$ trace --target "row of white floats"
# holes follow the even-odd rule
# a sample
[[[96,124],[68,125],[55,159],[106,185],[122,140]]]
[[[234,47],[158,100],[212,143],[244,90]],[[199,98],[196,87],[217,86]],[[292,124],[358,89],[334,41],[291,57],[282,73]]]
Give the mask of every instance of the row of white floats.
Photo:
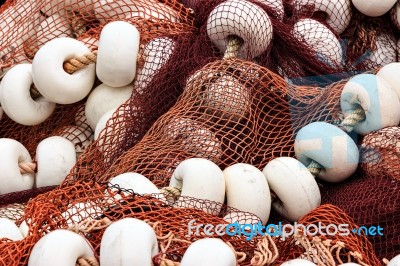
[[[157,236],[152,227],[145,222],[134,218],[124,218],[108,226],[103,235],[100,246],[100,265],[105,266],[141,265],[142,266],[153,265],[152,260],[159,252]],[[76,265],[77,260],[81,258],[95,258],[94,249],[86,239],[81,235],[65,229],[57,229],[43,236],[34,246],[30,254],[28,262],[28,266],[48,266],[56,264],[62,266],[71,266]],[[236,255],[232,249],[220,239],[216,238],[206,238],[195,241],[191,244],[186,251],[180,263],[181,266],[237,266]],[[4,218],[0,218],[0,239],[4,237],[21,241],[22,237],[20,232],[14,223]],[[303,259],[294,259],[281,264],[283,266],[316,266],[311,261]],[[400,266],[400,255],[397,255],[386,266]],[[354,263],[344,263],[339,266],[360,266],[360,264]]]
[[[119,0],[111,2],[105,1],[85,1],[81,2],[74,0],[69,1],[47,0],[39,6],[35,1],[28,1],[24,4],[19,4],[4,11],[0,18],[6,29],[17,25],[18,17],[22,20],[27,16],[34,18],[30,13],[40,9],[49,17],[43,21],[38,11],[36,22],[28,21],[20,27],[22,31],[12,37],[20,36],[20,40],[14,40],[11,51],[3,51],[6,57],[11,55],[22,62],[29,62],[28,58],[23,59],[23,47],[27,38],[33,38],[29,33],[34,26],[36,35],[34,39],[41,45],[44,41],[58,37],[73,37],[66,17],[69,10],[86,13],[93,12],[101,23],[107,24],[110,19],[126,19],[132,17],[154,18],[176,22],[180,22],[176,11],[164,4],[156,1],[146,1],[146,4],[135,1],[125,1]],[[223,53],[226,49],[228,39],[231,35],[239,37],[244,41],[237,56],[249,59],[254,58],[265,52],[270,46],[273,36],[273,28],[268,14],[260,7],[247,1],[229,0],[220,4],[211,12],[207,21],[207,32],[211,40]],[[341,45],[335,34],[341,34],[349,25],[351,18],[351,0],[334,1],[296,0],[293,5],[298,12],[307,6],[313,5],[315,12],[326,12],[326,21],[333,31],[317,21],[310,18],[300,19],[294,26],[293,35],[310,45],[324,62],[336,66],[342,66],[343,53]],[[114,87],[120,87],[129,84],[123,81],[131,80],[131,75],[135,73],[135,59],[137,55],[138,43],[133,41],[133,35],[127,34],[121,34],[114,30],[108,29],[109,50],[104,48],[100,60],[103,56],[113,57],[114,62],[108,65],[102,64],[96,68],[102,73],[99,77],[103,82]],[[379,65],[384,65],[396,61],[396,40],[388,35],[380,34],[377,39],[377,48],[368,59]],[[365,4],[360,0],[353,0],[353,4],[362,12],[370,16],[379,16],[390,10],[395,5],[395,0],[382,1]],[[283,5],[281,0],[257,0],[261,3],[266,5],[275,10],[279,18],[283,19]],[[111,45],[110,37],[114,37],[114,43],[120,46],[124,40],[128,49],[121,49],[120,55],[115,57],[115,46]],[[400,20],[399,15],[400,5],[398,2],[392,13],[395,24],[400,26]],[[76,97],[87,94],[91,83],[89,78],[86,85],[79,92],[72,90]],[[65,103],[72,101],[69,97],[62,100],[50,97],[53,102]],[[108,83],[103,81],[107,74],[109,79],[121,79],[116,82]],[[93,46],[97,41],[93,39],[82,39]],[[75,57],[86,51],[71,51]],[[115,59],[125,58],[121,64],[116,65]],[[41,74],[49,77],[49,72],[45,71]],[[21,54],[13,54],[13,50],[20,51]],[[64,60],[64,55],[59,58],[56,53],[55,57]],[[6,40],[8,36],[0,36]],[[51,71],[51,67],[45,70]]]

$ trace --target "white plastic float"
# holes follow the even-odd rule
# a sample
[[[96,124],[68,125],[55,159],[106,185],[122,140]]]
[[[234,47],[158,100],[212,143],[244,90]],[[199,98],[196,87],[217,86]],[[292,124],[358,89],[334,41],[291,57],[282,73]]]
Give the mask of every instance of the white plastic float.
[[[24,63],[28,63],[29,60],[24,51],[24,42],[28,35],[40,22],[40,18],[41,16],[39,12],[35,12],[37,9],[37,0],[29,0],[25,1],[20,1],[14,5],[7,8],[0,15],[0,27],[2,32],[6,33],[13,29],[13,36],[4,36],[0,31],[0,46],[2,49],[0,52],[0,65],[1,65],[4,57],[4,62]],[[4,67],[0,69],[0,78],[11,68],[9,67]]]
[[[350,23],[351,19],[351,0],[339,0],[335,1],[327,0],[295,0],[294,5],[295,9],[297,12],[304,8],[308,6],[312,6],[314,12],[324,12],[326,15],[325,21],[332,29],[337,34],[343,33]]]
[[[181,118],[177,117],[172,120],[163,128],[165,136],[163,137],[174,139],[177,147],[178,145],[191,154],[192,157],[205,157],[216,162],[220,160],[223,154],[222,149],[222,143],[211,130],[191,119],[187,118]],[[194,147],[193,143],[197,143]]]
[[[258,2],[267,6],[273,9],[276,13],[278,19],[283,20],[284,14],[284,6],[282,0],[256,0],[256,2]]]
[[[209,112],[215,114],[219,115],[223,118],[232,121],[236,122],[247,115],[250,110],[250,106],[251,98],[249,93],[249,89],[244,86],[235,78],[228,75],[224,75],[219,78],[213,83],[206,87],[206,88],[202,95],[203,95],[204,99],[202,104],[206,105]]]
[[[96,18],[103,24],[106,24],[110,20],[117,18],[122,19],[127,19],[131,18],[136,17],[147,19],[152,19],[167,20],[171,22],[180,22],[179,17],[179,13],[169,6],[163,3],[157,1],[151,0],[144,1],[126,0],[115,0],[113,1],[102,0],[94,2],[94,10]]]
[[[0,218],[0,239],[5,238],[15,241],[22,240],[24,237],[21,233],[19,229],[14,222],[9,219],[5,218]]]
[[[280,157],[272,160],[264,167],[263,172],[267,180],[271,190],[275,192],[278,199],[273,201],[272,205],[277,212],[290,221],[296,221],[319,206],[321,202],[321,194],[317,183],[314,177],[304,165],[296,159],[288,157]]]
[[[400,74],[399,76],[400,70],[400,64],[399,62],[395,62],[384,66],[380,69],[376,75],[386,81],[390,86],[396,93],[400,100]]]
[[[295,259],[282,263],[281,266],[318,266],[312,262],[308,260],[302,259]]]
[[[397,44],[395,38],[389,35],[385,34],[381,34],[377,36],[376,45],[376,50],[372,52],[372,54],[367,58],[374,64],[374,68],[379,67],[385,66],[386,65],[397,61]]]
[[[113,223],[106,229],[102,237],[100,248],[100,265],[105,266],[121,266],[134,265],[149,266],[153,265],[152,258],[159,253],[157,237],[152,227],[145,222],[134,218],[125,218]]]
[[[72,34],[71,26],[69,22],[65,16],[61,16],[58,14],[54,14],[47,18],[38,25],[30,38],[31,38],[33,42],[30,42],[26,45],[33,46],[37,49],[41,47],[48,41],[56,38],[65,37],[73,37],[73,32]]]
[[[271,196],[267,180],[261,171],[252,165],[242,163],[238,163],[228,167],[223,172],[226,185],[226,190],[227,206],[232,207],[244,212],[248,212],[257,215],[265,225],[269,217],[271,206]],[[232,223],[237,221],[227,221]],[[238,216],[239,220],[242,217]]]
[[[305,18],[307,19],[301,19],[294,24],[293,34],[299,41],[303,42],[315,51],[318,60],[333,67],[340,67],[342,63],[343,55],[342,49],[339,41],[336,37],[334,33],[323,24],[313,19]]]
[[[331,124],[323,122],[314,122],[303,127],[297,134],[295,141],[294,148],[297,159],[304,165],[308,166],[312,160],[320,164],[323,168],[317,176],[321,179],[330,182],[341,182],[351,176],[356,171],[359,161],[359,152],[357,146],[347,133],[335,126]]]
[[[0,181],[0,195],[18,191],[27,190],[33,188],[34,180],[34,173],[29,173],[21,174],[19,163],[32,163],[32,159],[29,154],[27,150],[22,144],[15,140],[7,138],[0,138]]]
[[[105,84],[101,84],[94,89],[90,94],[86,102],[85,110],[85,114],[88,123],[94,132],[99,119],[108,111],[114,110],[124,103],[130,98],[132,94],[133,88],[132,84],[122,87],[117,88],[111,87]]]
[[[352,2],[355,8],[360,12],[367,16],[374,17],[382,16],[383,15],[391,9],[395,4],[397,0],[372,0],[368,1],[364,0],[352,0]]]
[[[37,188],[41,187],[52,186],[61,184],[66,177],[70,172],[76,162],[76,153],[74,144],[72,142],[65,138],[57,136],[53,136],[45,139],[38,144],[36,152],[36,161],[38,165],[37,169],[36,178],[36,186]]]
[[[169,186],[181,189],[181,197],[174,202],[174,207],[193,208],[193,202],[186,202],[180,198],[184,196],[191,197],[198,199],[203,199],[221,204],[219,205],[213,205],[211,209],[209,203],[208,205],[200,208],[205,212],[215,215],[218,215],[224,202],[225,192],[225,182],[224,175],[220,168],[214,163],[208,160],[200,158],[193,158],[182,161],[176,168],[171,177]]]
[[[18,64],[8,71],[6,75],[3,78],[0,84],[0,101],[5,113],[14,121],[23,125],[31,126],[39,124],[46,120],[53,112],[55,108],[55,104],[42,97],[33,100],[30,94],[30,89],[32,85],[32,64]]]
[[[165,200],[160,191],[149,179],[142,175],[137,173],[130,172],[128,173],[121,174],[109,180],[109,187],[112,187],[114,185],[118,185],[120,189],[132,190],[136,194],[141,195],[145,195],[156,194],[162,196],[159,198]],[[117,193],[112,197],[116,200],[120,200],[121,198]],[[116,189],[112,189],[115,194]],[[126,193],[122,192],[120,193],[126,195]],[[108,194],[108,192],[105,193]]]
[[[213,9],[210,14],[207,21],[207,33],[210,39],[219,50],[224,53],[228,46],[229,38],[233,36],[242,40],[243,42],[238,53],[238,57],[241,58],[252,59],[264,53],[268,48],[271,42],[273,34],[273,29],[272,24],[268,15],[261,7],[247,1],[233,0],[229,0],[220,4]]]
[[[43,97],[53,102],[61,104],[69,104],[77,102],[86,97],[92,89],[95,79],[95,65],[91,64],[71,74],[67,73],[63,68],[63,63],[68,59],[85,55],[91,53],[84,43],[74,39],[66,37],[61,37],[49,41],[38,50],[32,62],[32,72],[34,84]]]
[[[62,132],[58,135],[61,137],[65,138],[71,142],[74,145],[77,158],[94,140],[93,132],[90,127],[85,128],[77,126],[66,126],[59,130]]]
[[[143,53],[143,57],[145,61],[142,67],[138,68],[136,73],[136,77],[134,81],[134,87],[138,93],[143,92],[144,88],[151,82],[153,78],[157,73],[166,63],[170,58],[175,48],[175,42],[171,38],[165,37],[157,37],[149,42],[145,47]]]
[[[104,146],[105,143],[104,142],[101,138],[100,133],[106,128],[107,122],[111,119],[113,115],[117,110],[117,108],[110,110],[103,114],[98,121],[95,128],[94,133],[94,140],[95,140],[99,141],[99,145],[100,147],[104,147],[103,150],[107,150],[106,149]],[[106,135],[105,138],[109,138],[113,136]],[[120,120],[121,120],[122,123],[122,119],[117,119]]]
[[[389,261],[389,265],[388,263],[387,266],[400,266],[400,254],[396,256]]]
[[[354,263],[345,263],[343,264],[338,265],[340,266],[362,266],[360,264]]]
[[[139,49],[140,39],[140,35],[136,27],[129,23],[121,21],[115,21],[107,24],[102,30],[100,36],[97,55],[96,70],[97,77],[105,84],[112,87],[123,87],[133,82],[136,74],[136,66]]]
[[[64,16],[68,15],[65,13],[73,11],[78,12],[81,14],[89,13],[93,13],[94,5],[94,1],[92,0],[44,0],[40,1],[41,5],[41,11],[48,16],[51,16],[55,14],[59,14],[63,16]]]
[[[52,266],[56,264],[59,266],[69,266],[76,265],[77,259],[84,257],[95,257],[93,247],[91,247],[89,243],[83,236],[67,230],[61,229],[57,229],[43,236],[34,246],[30,254],[28,262],[28,266]]]
[[[378,76],[371,74],[361,74],[351,78],[344,86],[341,96],[341,109],[345,116],[347,116],[357,108],[362,107],[365,112],[366,118],[365,120],[360,122],[354,127],[354,131],[362,135],[365,135],[373,131],[386,127],[399,125],[400,121],[400,101],[398,96],[396,93],[385,80]]]
[[[210,265],[227,266],[236,266],[236,256],[232,249],[224,242],[220,239],[216,238],[205,238],[196,241],[191,244],[188,248],[184,254],[180,264],[182,266],[206,266]]]

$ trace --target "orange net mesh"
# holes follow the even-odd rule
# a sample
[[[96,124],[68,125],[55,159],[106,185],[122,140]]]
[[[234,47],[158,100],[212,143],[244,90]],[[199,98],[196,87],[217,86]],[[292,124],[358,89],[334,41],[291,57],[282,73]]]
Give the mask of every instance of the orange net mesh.
[[[362,158],[362,168],[368,176],[375,177],[379,176],[392,178],[399,180],[400,178],[400,166],[399,162],[400,156],[400,127],[388,127],[364,136],[361,146]]]
[[[96,50],[100,31],[106,22],[117,20],[124,20],[136,25],[141,35],[141,52],[138,63],[142,70],[146,86],[133,86],[132,97],[116,111],[97,141],[93,142],[88,125],[82,117],[83,101],[72,105],[58,106],[54,114],[41,125],[29,127],[16,124],[4,115],[0,123],[0,137],[14,138],[25,145],[33,158],[38,143],[48,136],[63,135],[72,141],[81,156],[62,188],[38,197],[28,204],[24,220],[32,219],[31,234],[20,243],[2,241],[0,245],[0,261],[6,265],[24,264],[33,245],[45,232],[66,226],[66,220],[60,216],[69,204],[90,200],[102,207],[101,199],[105,186],[89,182],[94,181],[104,182],[119,174],[132,171],[145,175],[159,187],[168,185],[170,176],[179,162],[192,157],[208,158],[223,168],[237,162],[248,163],[262,169],[271,159],[281,156],[294,156],[293,145],[296,132],[308,123],[315,121],[339,123],[341,118],[339,100],[344,82],[335,83],[326,88],[290,85],[275,72],[287,78],[295,78],[292,82],[301,84],[306,76],[323,75],[310,83],[331,83],[332,79],[345,78],[357,71],[364,71],[378,66],[368,61],[355,66],[354,62],[369,49],[375,50],[374,42],[377,38],[377,29],[384,29],[389,39],[399,33],[388,30],[384,18],[367,20],[353,10],[352,26],[342,34],[351,48],[345,55],[344,65],[332,65],[318,58],[318,49],[295,37],[292,30],[298,19],[312,17],[332,29],[319,14],[306,9],[296,11],[291,0],[285,0],[283,13],[276,7],[270,7],[255,0],[250,1],[263,9],[270,17],[274,31],[274,38],[270,47],[251,62],[238,59],[220,60],[223,55],[211,42],[206,32],[208,15],[222,0],[183,1],[187,7],[176,1],[114,1],[103,5],[90,1],[65,1],[55,5],[30,1],[7,1],[0,9],[0,23],[7,22],[0,29],[0,75],[16,64],[31,61],[37,50],[50,39],[62,36],[74,37],[86,43],[92,50]],[[390,180],[387,175],[398,179],[397,167],[380,167],[371,163],[363,166],[369,177],[355,177],[342,184],[323,184],[323,202],[337,205],[354,218],[357,224],[366,225],[380,223],[391,232],[383,237],[370,237],[379,257],[392,257],[399,249],[398,181]],[[166,217],[162,216],[163,207],[152,211],[154,199],[136,197],[133,206],[138,212],[121,208],[115,217],[109,213],[110,220],[125,217],[125,211],[130,215],[155,222],[155,217],[161,217],[169,230],[179,233],[185,220],[168,220],[176,213],[184,216],[192,213],[211,223],[221,222],[220,218],[193,211],[175,210],[166,212]],[[146,60],[165,58],[164,47],[154,47],[147,55],[143,52],[145,44],[157,37],[170,38],[174,43],[174,49],[167,62],[154,74],[154,64],[145,65]],[[382,150],[379,162],[385,165],[395,164],[396,148],[386,148],[387,141],[373,135],[364,138],[364,146]],[[364,247],[373,254],[367,243],[360,239],[349,241],[350,248],[366,256],[371,265],[378,265],[374,257],[360,251]],[[248,254],[243,263],[249,261],[256,244],[248,244],[239,239],[232,244],[236,250]],[[0,196],[0,206],[15,203],[21,192]],[[285,243],[280,247],[284,254],[297,254],[298,247]],[[322,209],[323,216],[313,213],[316,217],[336,220],[344,213],[333,211],[338,216],[330,216]],[[184,254],[178,243],[172,246],[168,254]],[[97,249],[101,233],[88,236]],[[248,10],[236,10],[240,16],[248,15]],[[339,57],[331,50],[327,57]],[[83,213],[91,209],[84,205]],[[35,196],[34,190],[26,193]],[[353,28],[360,29],[354,34]],[[171,259],[176,257],[167,255]]]
[[[260,168],[264,167],[269,160],[281,156],[294,156],[293,147],[293,138],[296,131],[312,121],[332,121],[337,118],[338,96],[343,85],[339,83],[321,93],[319,88],[288,86],[284,80],[269,70],[253,63],[237,59],[214,61],[192,75],[188,80],[183,93],[174,106],[155,123],[140,142],[125,152],[108,168],[109,151],[118,148],[118,138],[126,132],[126,128],[121,108],[112,118],[96,143],[89,147],[85,155],[77,164],[75,172],[68,177],[73,180],[80,179],[95,179],[99,181],[106,181],[119,174],[131,171],[143,174],[159,187],[168,185],[170,176],[178,163],[187,158],[200,157],[209,159],[223,168],[237,162],[249,163]],[[124,110],[134,109],[130,106]]]
[[[158,194],[143,196],[134,194],[132,190],[127,190],[104,183],[99,183],[91,181],[79,181],[69,187],[57,188],[51,191],[40,195],[28,202],[23,217],[17,220],[17,224],[26,223],[28,227],[28,234],[23,240],[14,242],[4,239],[0,240],[0,262],[4,265],[26,265],[30,252],[37,241],[44,235],[56,229],[70,229],[83,235],[90,242],[98,259],[101,240],[106,226],[93,230],[85,230],[84,223],[91,222],[116,221],[124,218],[131,217],[145,221],[155,230],[160,248],[160,253],[153,258],[156,266],[167,260],[179,262],[189,245],[195,241],[209,236],[202,234],[189,234],[188,227],[189,222],[194,220],[193,226],[200,224],[210,224],[214,226],[227,223],[222,217],[235,217],[238,210],[204,200],[200,200],[188,197],[181,197],[181,207],[172,207],[165,203]],[[300,256],[306,252],[310,252],[313,248],[300,245],[295,241],[300,238],[290,237],[283,240],[277,237],[257,236],[249,240],[245,234],[232,236],[226,234],[218,237],[231,246],[235,251],[239,265],[264,265],[261,261],[268,261],[273,265]],[[364,236],[353,235],[346,237],[330,237],[332,246],[341,241],[344,245],[338,257],[344,261],[348,259],[345,255],[359,253],[361,257],[355,256],[368,265],[379,265],[371,245]],[[299,221],[305,225],[320,222],[324,225],[331,224],[349,224],[352,229],[358,226],[342,210],[330,205],[323,205]],[[238,223],[256,223],[259,219],[251,213],[241,213]],[[215,211],[218,215],[212,215],[200,210],[204,208],[210,211]],[[193,207],[182,207],[184,205]]]

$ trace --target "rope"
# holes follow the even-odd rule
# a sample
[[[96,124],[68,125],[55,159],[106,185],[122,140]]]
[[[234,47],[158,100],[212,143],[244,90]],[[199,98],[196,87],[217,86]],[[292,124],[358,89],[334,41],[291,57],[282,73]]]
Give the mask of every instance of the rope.
[[[110,219],[106,217],[100,220],[85,220],[77,224],[72,225],[67,229],[75,233],[88,233],[95,230],[100,230],[107,227],[112,223]]]
[[[81,257],[80,259],[79,257],[76,263],[76,266],[100,266],[100,265],[97,260],[93,257]]]
[[[30,162],[23,162],[18,164],[19,165],[20,173],[23,174],[35,173],[35,172],[37,165],[36,163]]]
[[[96,62],[97,56],[97,51],[93,51],[93,52],[87,54],[79,57],[73,58],[65,62],[64,62],[63,66],[65,71],[70,74],[71,74],[87,66]]]
[[[318,176],[318,175],[322,170],[323,166],[315,161],[311,161],[311,162],[307,167],[307,168],[314,177]]]
[[[172,203],[176,201],[180,196],[182,191],[181,188],[171,187],[165,187],[161,189],[160,188],[160,192],[164,195],[168,202]]]
[[[346,132],[351,132],[354,128],[356,124],[366,119],[365,111],[360,107],[355,110],[349,115],[345,117],[343,121],[341,122],[340,126],[344,128]]]
[[[223,57],[224,59],[228,59],[237,57],[239,51],[241,46],[242,46],[243,42],[239,37],[235,36],[229,36],[227,42],[227,47]]]
[[[257,248],[255,249],[253,258],[251,260],[251,265],[253,266],[257,266],[268,265],[273,264],[278,257],[279,257],[279,252],[275,243],[272,239],[270,235],[266,235],[262,240],[257,243]]]

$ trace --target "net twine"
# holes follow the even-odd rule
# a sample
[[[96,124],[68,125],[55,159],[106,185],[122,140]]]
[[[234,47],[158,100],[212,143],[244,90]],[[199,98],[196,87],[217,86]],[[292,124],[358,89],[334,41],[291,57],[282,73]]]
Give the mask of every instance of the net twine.
[[[294,238],[305,250],[304,256],[311,261],[317,262],[318,265],[323,266],[336,266],[337,264],[335,260],[340,264],[346,263],[341,259],[340,252],[347,247],[344,242],[340,241],[336,241],[336,243],[332,244],[333,241],[329,239],[323,240],[318,236],[313,236],[310,241],[306,236],[299,234],[295,234]],[[352,258],[356,260],[357,263],[363,266],[370,266],[363,262],[363,258],[361,254],[357,252],[350,251],[347,256],[347,262],[354,262]]]
[[[84,233],[88,233],[96,230],[100,230],[105,228],[109,226],[112,222],[109,218],[105,217],[105,218],[98,220],[92,220],[90,219],[82,221],[79,223],[70,226],[68,229],[69,230],[75,233],[79,234]],[[99,262],[98,261],[95,257],[90,257],[84,256],[86,257],[81,257],[77,259],[76,266],[100,266]]]
[[[228,60],[232,58],[236,58],[238,55],[240,49],[243,44],[243,40],[241,38],[234,35],[232,35],[227,37],[227,45],[226,50],[223,57],[224,59]],[[162,192],[169,202],[172,202],[178,199],[182,192],[181,188],[171,187],[165,187],[159,190]]]

